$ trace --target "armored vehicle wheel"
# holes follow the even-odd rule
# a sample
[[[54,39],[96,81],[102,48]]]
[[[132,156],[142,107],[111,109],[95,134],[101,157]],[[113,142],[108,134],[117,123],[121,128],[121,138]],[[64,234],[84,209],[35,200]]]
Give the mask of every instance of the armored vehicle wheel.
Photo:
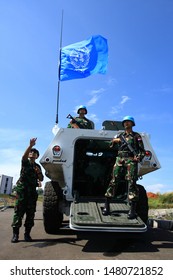
[[[136,212],[137,212],[139,216],[146,225],[148,221],[148,199],[147,194],[145,188],[141,185],[137,184],[139,191],[139,200],[137,204],[137,207]]]
[[[60,212],[59,207],[59,202],[62,198],[62,191],[60,187],[59,186],[58,182],[56,182],[50,181],[52,182],[47,182],[45,185],[44,193],[43,208],[43,216],[44,226],[46,233],[51,234],[56,234],[61,226],[63,219],[63,213]]]

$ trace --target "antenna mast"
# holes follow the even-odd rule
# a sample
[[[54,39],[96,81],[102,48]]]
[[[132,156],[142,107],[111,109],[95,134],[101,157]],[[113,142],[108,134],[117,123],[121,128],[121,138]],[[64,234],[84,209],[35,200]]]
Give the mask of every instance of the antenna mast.
[[[57,97],[57,101],[56,116],[56,122],[54,123],[58,124],[58,116],[59,102],[60,86],[60,71],[61,61],[61,57],[62,41],[63,25],[63,17],[64,11],[62,10],[61,25],[60,41],[59,57],[58,66],[58,82]]]

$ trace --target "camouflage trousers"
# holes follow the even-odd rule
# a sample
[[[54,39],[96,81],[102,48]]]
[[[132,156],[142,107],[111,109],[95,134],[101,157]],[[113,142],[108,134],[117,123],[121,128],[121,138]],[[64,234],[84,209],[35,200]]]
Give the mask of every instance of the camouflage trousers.
[[[117,189],[120,185],[120,182],[125,179],[128,183],[128,197],[129,201],[138,201],[139,193],[138,194],[138,189],[136,185],[136,182],[138,178],[137,176],[138,172],[138,166],[137,162],[134,162],[132,158],[127,158],[117,157],[116,162],[113,168],[112,177],[112,178],[108,186],[107,190],[105,194],[106,197],[114,197],[116,194]]]
[[[37,190],[30,192],[26,193],[22,188],[20,190],[20,188],[16,190],[16,200],[14,210],[14,214],[13,218],[12,227],[15,227],[20,228],[22,224],[22,220],[24,216],[24,213],[26,216],[24,226],[29,229],[33,227],[34,225],[34,219],[36,210],[36,206],[38,195],[36,191]]]

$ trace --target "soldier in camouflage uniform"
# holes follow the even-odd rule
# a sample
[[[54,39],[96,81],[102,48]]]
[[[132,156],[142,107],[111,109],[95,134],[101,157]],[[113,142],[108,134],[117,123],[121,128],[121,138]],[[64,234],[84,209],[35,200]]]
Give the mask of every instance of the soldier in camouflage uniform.
[[[15,190],[16,192],[16,201],[14,209],[14,213],[12,225],[13,231],[13,236],[11,242],[14,243],[18,242],[19,234],[19,228],[21,227],[24,214],[26,214],[26,217],[24,225],[25,227],[25,232],[24,237],[25,241],[32,241],[30,234],[31,229],[34,225],[34,220],[36,208],[36,204],[38,196],[36,188],[41,186],[41,181],[43,181],[43,176],[40,165],[34,161],[39,157],[39,153],[37,149],[31,147],[35,145],[37,138],[32,138],[29,145],[24,154],[22,158],[22,162],[20,176],[19,180],[17,181]]]
[[[94,127],[94,126],[93,122],[86,118],[85,115],[87,114],[87,110],[85,106],[82,105],[78,108],[77,113],[78,114],[80,115],[76,117],[75,116],[74,120],[72,119],[68,125],[67,128],[76,128],[80,129],[78,128],[87,129],[93,129]]]
[[[139,133],[133,131],[132,128],[135,124],[134,118],[130,116],[125,116],[122,123],[125,129],[125,132],[121,134],[125,137],[126,142],[130,144],[132,148],[135,152],[135,156],[130,150],[127,144],[121,142],[123,141],[120,135],[113,138],[111,146],[117,145],[118,153],[114,167],[113,166],[112,178],[105,194],[106,198],[105,206],[102,212],[104,216],[109,214],[109,204],[110,198],[115,196],[118,186],[122,179],[126,179],[128,182],[128,197],[131,207],[127,217],[130,219],[134,219],[136,216],[136,203],[138,200],[138,189],[136,185],[136,182],[138,178],[138,163],[142,161],[143,157],[145,156],[145,152],[143,143],[142,138]]]

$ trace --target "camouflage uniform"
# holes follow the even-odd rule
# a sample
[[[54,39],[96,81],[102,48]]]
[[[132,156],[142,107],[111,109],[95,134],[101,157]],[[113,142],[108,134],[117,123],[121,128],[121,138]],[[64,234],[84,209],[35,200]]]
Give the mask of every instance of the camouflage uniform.
[[[36,171],[36,167],[42,175],[41,168],[37,163],[32,163],[29,159],[27,160],[22,160],[22,165],[20,177],[18,181],[15,189],[16,191],[16,200],[12,225],[13,228],[20,228],[22,224],[22,219],[24,215],[25,214],[26,214],[25,225],[24,223],[25,228],[31,229],[34,225],[34,220],[36,209],[36,204],[38,196],[37,192],[36,187],[38,187],[38,176]]]
[[[118,186],[122,180],[122,179],[126,179],[128,182],[128,186],[129,190],[128,191],[129,201],[137,201],[138,199],[138,190],[136,186],[136,182],[138,178],[138,162],[137,162],[133,160],[134,156],[133,154],[128,148],[126,144],[118,143],[117,145],[116,143],[118,150],[118,154],[114,167],[113,166],[112,178],[110,182],[107,190],[105,194],[106,197],[114,197],[116,193]],[[145,155],[144,147],[142,139],[140,135],[136,132],[132,132],[128,135],[124,132],[123,134],[127,141],[137,153],[141,161]]]
[[[93,129],[92,122],[88,119],[86,117],[82,118],[78,117],[73,118],[79,123],[80,123],[81,128],[86,129]],[[68,124],[67,128],[73,128],[73,122],[74,124],[73,120]]]

